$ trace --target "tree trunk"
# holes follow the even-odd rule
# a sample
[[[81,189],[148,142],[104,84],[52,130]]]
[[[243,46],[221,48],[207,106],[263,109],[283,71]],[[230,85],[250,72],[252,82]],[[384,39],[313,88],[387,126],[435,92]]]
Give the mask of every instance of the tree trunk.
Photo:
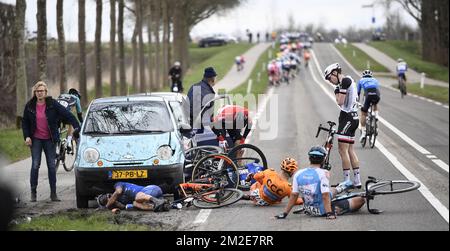
[[[87,107],[88,101],[87,87],[86,70],[86,43],[85,20],[85,0],[79,0],[78,3],[79,9],[78,26],[79,50],[79,58],[80,62],[79,71],[79,87],[80,93],[83,98],[81,99],[81,103],[83,107]]]
[[[124,96],[128,94],[126,79],[125,63],[124,38],[123,30],[124,20],[124,13],[125,5],[124,0],[119,0],[119,10],[118,25],[118,29],[119,51],[119,63],[120,71],[119,69],[120,81],[120,95]]]
[[[116,96],[117,94],[117,79],[116,58],[116,0],[110,0],[110,22],[111,26],[110,31],[110,74],[111,96]]]
[[[96,13],[96,22],[95,43],[95,59],[96,63],[95,80],[95,94],[96,98],[100,98],[103,96],[102,83],[102,69],[101,54],[102,50],[101,50],[102,18],[102,11],[103,9],[102,0],[96,0],[96,6],[97,4]]]
[[[67,90],[66,64],[66,58],[65,37],[64,31],[63,12],[63,0],[57,0],[57,27],[58,39],[59,61],[59,67],[60,73],[59,71],[60,77],[59,81],[60,89],[60,93],[66,92]]]
[[[46,8],[46,0],[38,0],[37,5],[37,25],[38,29],[37,40],[37,54],[38,74],[38,78],[42,81],[46,81],[47,75],[47,31]]]
[[[140,88],[140,92],[145,93],[143,92],[147,92],[146,80],[145,71],[145,53],[144,49],[143,32],[143,24],[142,26],[143,20],[142,0],[136,0],[136,9],[138,30],[139,48],[139,70]]]
[[[133,93],[135,93],[139,90],[138,79],[138,57],[137,38],[137,32],[138,34],[137,27],[137,22],[136,22],[132,38],[132,48],[133,54],[132,59],[133,63],[132,74],[132,79]]]
[[[155,3],[155,9],[154,13],[155,21],[154,31],[155,37],[155,79],[156,79],[155,83],[155,87],[159,90],[163,88],[163,81],[161,78],[161,51],[160,34],[160,30],[161,8],[161,0],[156,0]]]
[[[16,121],[17,128],[21,128],[20,123],[26,103],[28,99],[27,90],[27,80],[25,58],[25,47],[24,42],[25,22],[26,0],[16,0],[15,39],[17,45],[16,70]]]
[[[164,82],[167,78],[165,77],[168,76],[169,68],[169,53],[170,33],[169,34],[170,25],[168,13],[168,5],[167,1],[162,1],[162,10],[163,18],[162,16],[163,22],[163,59],[162,57],[163,63],[163,72]]]
[[[153,15],[152,5],[150,1],[148,4],[147,2],[147,11],[148,15],[147,20],[147,24],[148,44],[148,49],[149,47],[148,54],[148,61],[149,85],[152,92],[155,88],[154,87],[155,84],[153,70],[154,70],[153,65],[153,61],[154,63],[152,49],[153,48],[152,43],[153,40],[152,35],[152,20],[151,18]]]

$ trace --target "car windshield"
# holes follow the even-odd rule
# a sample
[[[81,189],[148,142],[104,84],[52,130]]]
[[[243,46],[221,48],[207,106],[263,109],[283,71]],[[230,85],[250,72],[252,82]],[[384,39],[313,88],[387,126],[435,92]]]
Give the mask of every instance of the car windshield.
[[[93,105],[90,109],[87,119],[86,127],[84,131],[85,134],[106,134],[110,135],[117,134],[128,134],[151,133],[161,133],[174,131],[173,126],[166,104],[163,102],[151,101],[153,102],[137,103],[121,103],[99,104]]]
[[[172,109],[174,116],[178,123],[190,124],[189,123],[188,115],[189,109],[188,105],[187,108],[184,102],[182,105],[180,102],[170,102],[170,106]]]

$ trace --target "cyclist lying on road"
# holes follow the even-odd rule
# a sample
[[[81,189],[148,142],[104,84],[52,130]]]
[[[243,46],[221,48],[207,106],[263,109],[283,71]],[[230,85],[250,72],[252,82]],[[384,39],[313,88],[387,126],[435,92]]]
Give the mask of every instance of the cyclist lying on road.
[[[256,180],[256,183],[253,184],[250,190],[250,195],[243,196],[243,198],[248,200],[252,200],[256,206],[267,206],[276,204],[280,203],[286,197],[290,197],[292,190],[292,185],[288,181],[292,176],[298,169],[298,165],[296,159],[288,158],[283,160],[281,164],[281,172],[277,173],[274,169],[268,169],[262,172],[254,174],[252,173],[248,175],[247,180],[249,180],[252,178]],[[304,203],[302,199],[295,200],[295,205],[300,205]]]
[[[301,170],[294,175],[293,180],[293,186],[292,195],[288,204],[282,214],[275,216],[278,219],[285,219],[295,204],[300,194],[304,202],[305,213],[312,216],[326,216],[326,218],[331,220],[336,219],[336,215],[340,215],[359,210],[365,203],[365,199],[361,197],[356,197],[351,199],[339,201],[335,203],[330,202],[336,195],[345,191],[353,186],[352,181],[346,181],[340,184],[335,188],[330,189],[329,181],[330,175],[329,171],[320,168],[326,157],[327,152],[325,148],[318,146],[313,148],[309,151],[310,167]]]
[[[169,211],[171,207],[169,203],[163,199],[163,193],[160,187],[154,185],[150,185],[145,187],[136,185],[131,183],[117,182],[114,186],[115,191],[112,195],[110,194],[103,194],[97,197],[97,201],[100,207],[107,208],[112,210],[117,209],[130,209],[135,208],[146,211],[153,211],[158,212],[165,211]]]

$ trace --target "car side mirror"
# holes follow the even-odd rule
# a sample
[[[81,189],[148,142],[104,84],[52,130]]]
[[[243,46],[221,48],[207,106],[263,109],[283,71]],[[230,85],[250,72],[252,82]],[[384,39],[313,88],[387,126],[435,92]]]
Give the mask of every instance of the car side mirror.
[[[185,123],[179,123],[179,128],[178,128],[179,130],[182,134],[191,132],[192,131],[192,127],[189,125]]]

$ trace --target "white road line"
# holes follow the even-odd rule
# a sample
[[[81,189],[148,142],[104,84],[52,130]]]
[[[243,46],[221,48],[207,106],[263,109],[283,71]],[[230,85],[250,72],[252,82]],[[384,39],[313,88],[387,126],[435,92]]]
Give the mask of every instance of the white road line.
[[[421,146],[393,125],[386,120],[379,116],[379,121],[387,127],[401,138],[412,147],[418,151],[422,154],[427,155],[431,155],[432,153]],[[437,162],[433,161],[436,165],[448,173],[449,172],[449,168],[448,164],[447,164],[441,160]],[[336,52],[350,67],[357,75],[359,74],[356,70],[344,57],[333,45],[332,47]],[[316,57],[315,56],[314,52],[312,52],[316,63],[316,68],[317,66],[320,72],[320,65]]]
[[[396,157],[391,153],[381,144],[379,140],[376,142],[376,146],[394,166],[398,170],[409,180],[414,181],[421,183],[421,187],[419,190],[424,197],[436,210],[444,219],[449,224],[449,211],[431,192],[425,185],[400,163]],[[327,96],[335,102],[335,97],[331,94],[329,90],[326,89],[320,81],[318,81],[314,73],[310,67],[310,72],[315,82],[320,86]],[[313,51],[312,53],[313,57],[316,63],[316,66],[320,73],[320,66]]]
[[[201,224],[205,223],[209,216],[212,211],[211,209],[201,209],[194,222],[192,223],[195,224]]]

